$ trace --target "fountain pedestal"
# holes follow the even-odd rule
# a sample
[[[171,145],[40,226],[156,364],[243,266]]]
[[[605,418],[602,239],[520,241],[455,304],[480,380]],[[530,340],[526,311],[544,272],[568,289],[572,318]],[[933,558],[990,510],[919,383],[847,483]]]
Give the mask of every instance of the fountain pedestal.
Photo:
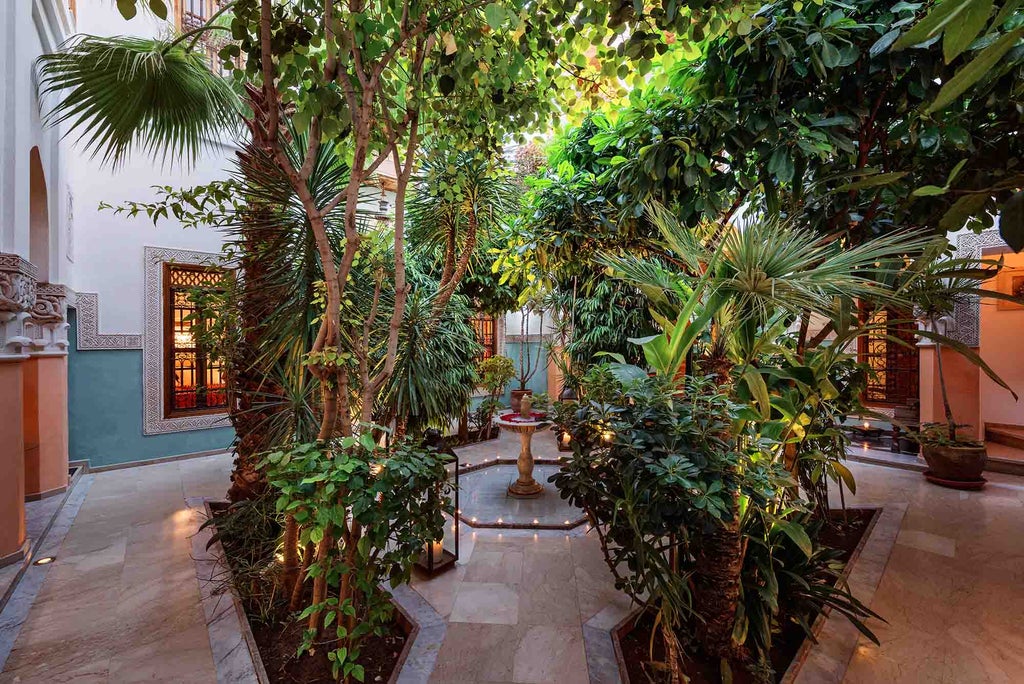
[[[530,420],[525,419],[517,413],[508,413],[500,416],[496,419],[497,424],[503,429],[519,434],[521,447],[517,461],[518,477],[508,488],[508,494],[515,497],[524,498],[536,497],[544,491],[544,487],[533,478],[534,460],[531,447],[532,438],[537,429],[548,424],[541,414],[533,414]],[[538,419],[531,419],[534,415]]]

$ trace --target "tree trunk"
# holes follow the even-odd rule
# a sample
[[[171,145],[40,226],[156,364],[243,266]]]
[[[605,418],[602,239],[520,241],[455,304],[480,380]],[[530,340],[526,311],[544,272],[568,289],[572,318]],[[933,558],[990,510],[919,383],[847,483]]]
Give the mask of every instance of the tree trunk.
[[[745,659],[745,649],[734,643],[732,637],[741,590],[741,575],[745,551],[745,544],[742,537],[739,515],[739,492],[735,489],[731,495],[730,509],[731,517],[720,524],[715,531],[705,536],[696,562],[694,599],[696,610],[702,621],[698,628],[700,644],[709,655],[740,660]]]

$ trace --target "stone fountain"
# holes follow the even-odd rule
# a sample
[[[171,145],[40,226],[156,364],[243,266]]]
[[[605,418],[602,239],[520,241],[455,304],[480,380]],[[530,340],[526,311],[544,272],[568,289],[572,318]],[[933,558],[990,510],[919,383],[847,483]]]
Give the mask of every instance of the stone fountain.
[[[512,411],[500,415],[495,419],[499,428],[519,434],[521,447],[517,461],[518,479],[508,487],[508,493],[512,496],[522,498],[536,497],[543,492],[544,487],[533,478],[534,465],[534,459],[531,448],[532,438],[537,429],[544,427],[550,424],[545,413],[532,412],[532,402],[527,394],[523,399],[519,413]]]

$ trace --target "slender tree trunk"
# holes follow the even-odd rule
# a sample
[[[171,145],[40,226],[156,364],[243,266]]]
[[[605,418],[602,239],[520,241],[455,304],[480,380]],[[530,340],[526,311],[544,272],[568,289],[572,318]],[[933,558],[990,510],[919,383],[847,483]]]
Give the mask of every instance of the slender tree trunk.
[[[327,596],[327,568],[324,567],[314,580],[313,589],[313,594],[310,605],[318,605],[324,602]],[[316,561],[323,564],[329,555],[330,546],[334,543],[331,534],[327,532],[316,547]],[[308,629],[319,632],[321,628],[321,609],[316,609],[309,615]]]
[[[956,441],[956,425],[948,396],[947,387],[944,376],[942,354],[941,350],[942,346],[941,342],[936,342],[935,347],[941,393],[945,417],[948,427],[949,435],[949,439],[954,442]],[[932,329],[937,331],[937,322],[932,318]]]
[[[297,611],[300,607],[305,584],[306,575],[314,557],[315,551],[315,547],[312,543],[308,543],[304,552],[302,567],[300,572],[293,585],[289,605],[289,611]]]
[[[733,642],[732,636],[741,592],[741,576],[745,552],[745,545],[741,531],[739,513],[739,490],[734,488],[730,500],[730,517],[704,538],[696,562],[694,599],[697,612],[703,622],[698,627],[701,645],[709,655],[733,659],[744,659],[745,651]]]

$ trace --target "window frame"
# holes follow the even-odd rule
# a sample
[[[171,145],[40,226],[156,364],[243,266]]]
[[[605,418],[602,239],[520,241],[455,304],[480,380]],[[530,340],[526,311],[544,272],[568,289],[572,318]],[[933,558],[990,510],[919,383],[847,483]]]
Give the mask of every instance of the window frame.
[[[163,397],[163,419],[171,419],[228,413],[230,409],[230,400],[225,382],[225,400],[223,405],[190,409],[182,409],[174,407],[175,381],[174,357],[176,349],[173,330],[174,296],[176,289],[172,284],[172,275],[173,271],[214,272],[224,274],[226,269],[210,266],[169,262],[163,262],[162,267],[161,319],[162,323],[162,345],[163,387],[161,388]],[[200,388],[205,388],[206,361],[209,353],[197,344],[194,348],[196,358],[197,396]]]
[[[484,352],[479,355],[475,360],[480,361],[499,355],[498,334],[498,317],[492,314],[482,310],[475,310],[470,319],[470,324],[474,332],[475,339],[480,346],[484,348]],[[481,323],[485,323],[490,321],[491,333],[491,338],[490,345],[485,344],[481,338],[483,334],[476,324]]]
[[[910,321],[911,317],[890,308],[876,310],[865,303],[860,303],[860,322],[881,324],[875,317],[885,315],[885,327],[857,337],[857,361],[870,368],[877,368],[872,360],[881,360],[884,364],[883,370],[886,374],[881,382],[873,384],[870,375],[861,397],[861,403],[867,407],[890,408],[906,406],[919,401],[920,360],[917,348],[913,346],[905,348],[888,337],[899,337],[911,343],[915,341],[915,326],[906,322],[896,325],[892,321]],[[892,360],[909,362],[891,367]],[[880,344],[883,351],[874,351],[872,344]]]

